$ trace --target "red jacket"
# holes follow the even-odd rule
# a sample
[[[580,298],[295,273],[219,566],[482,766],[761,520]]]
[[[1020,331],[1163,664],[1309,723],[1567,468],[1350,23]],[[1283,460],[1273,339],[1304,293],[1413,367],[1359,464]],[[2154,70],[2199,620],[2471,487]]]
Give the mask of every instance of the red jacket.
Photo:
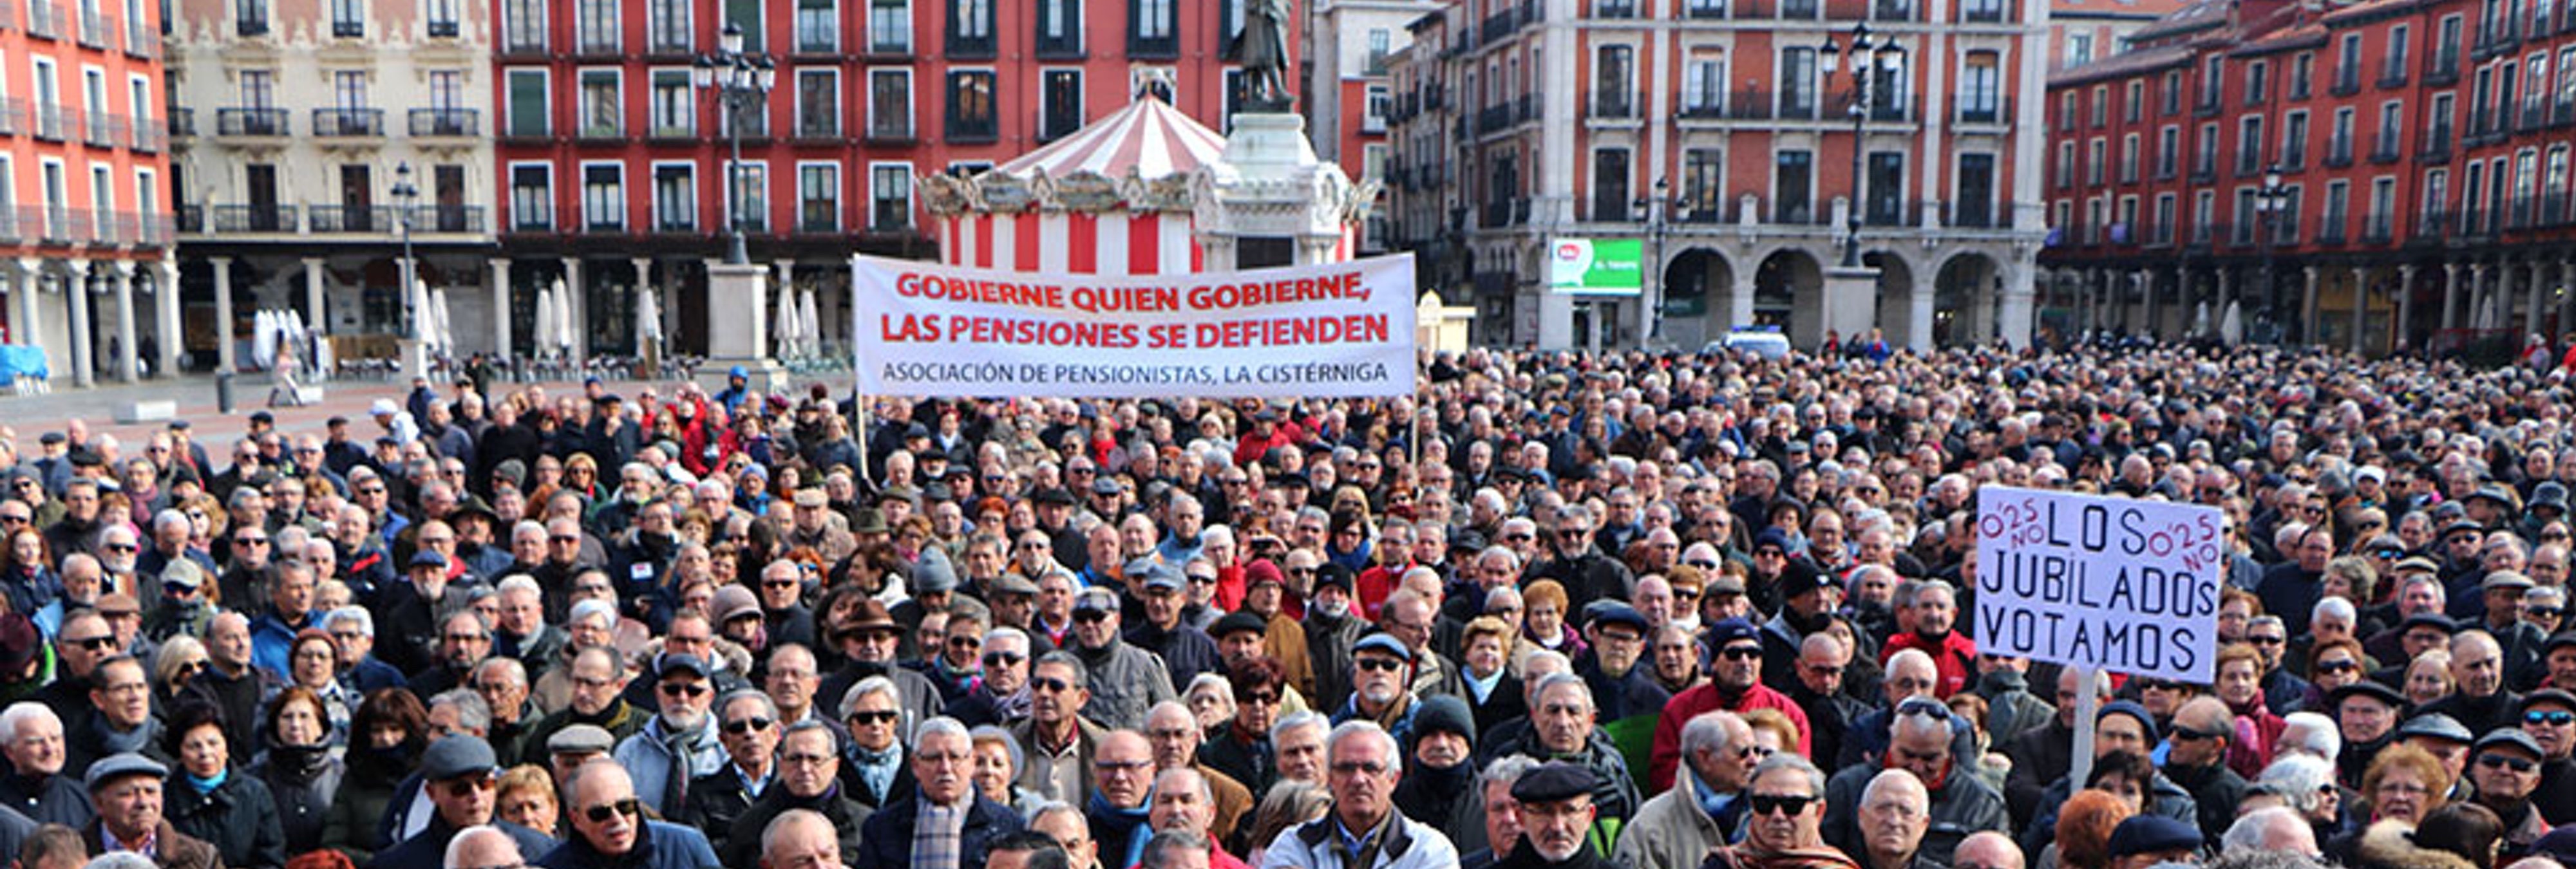
[[[1954,630],[1935,641],[1913,632],[1900,633],[1891,638],[1882,649],[1882,664],[1904,649],[1919,649],[1932,657],[1939,675],[1936,696],[1946,699],[1973,685],[1977,675],[1975,660],[1977,654],[1974,643]]]
[[[1765,708],[1778,710],[1794,724],[1798,734],[1797,752],[1803,756],[1810,755],[1810,726],[1803,709],[1784,694],[1756,683],[1731,704],[1724,701],[1715,683],[1703,682],[1672,698],[1660,715],[1653,736],[1647,793],[1660,793],[1672,786],[1681,757],[1679,744],[1682,730],[1692,718],[1709,711],[1721,710],[1742,713]]]

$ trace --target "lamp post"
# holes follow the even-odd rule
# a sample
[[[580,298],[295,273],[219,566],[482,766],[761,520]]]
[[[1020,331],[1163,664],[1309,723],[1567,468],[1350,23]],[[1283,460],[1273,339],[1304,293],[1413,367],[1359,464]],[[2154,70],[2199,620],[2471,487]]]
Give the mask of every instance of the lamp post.
[[[1853,80],[1853,98],[1849,111],[1853,128],[1851,167],[1852,196],[1846,219],[1846,234],[1841,265],[1847,269],[1860,266],[1857,237],[1862,221],[1864,185],[1863,166],[1863,144],[1864,126],[1876,98],[1874,72],[1883,71],[1891,75],[1902,68],[1904,49],[1893,36],[1882,36],[1873,43],[1867,22],[1856,22],[1850,34],[1848,52],[1851,62],[1847,69]],[[1820,74],[1828,83],[1841,66],[1840,62],[1846,50],[1828,36],[1816,50]]]
[[[717,51],[700,55],[693,62],[693,82],[698,89],[714,92],[730,144],[732,162],[727,171],[727,249],[725,263],[738,265],[747,263],[747,248],[740,211],[742,177],[741,143],[743,119],[748,108],[762,103],[775,85],[777,70],[773,60],[766,52],[743,52],[744,32],[737,22],[728,21],[723,28]]]
[[[1667,195],[1670,188],[1667,178],[1658,177],[1653,183],[1654,196],[1634,200],[1635,218],[1645,224],[1649,242],[1649,249],[1645,269],[1650,272],[1655,291],[1647,300],[1647,327],[1642,345],[1659,337],[1665,299],[1665,290],[1661,254],[1672,214],[1687,205],[1683,200]]]
[[[2290,207],[2292,194],[2284,182],[2283,170],[2276,164],[2266,169],[2262,177],[2262,186],[2256,190],[2254,204],[2258,223],[2256,235],[2260,261],[2260,314],[2269,320],[2278,307],[2275,303],[2277,288],[2274,247],[2275,237],[2274,221]]]
[[[395,169],[395,181],[390,190],[397,207],[395,226],[401,246],[399,298],[403,299],[401,342],[405,372],[415,378],[428,375],[426,354],[420,334],[420,307],[427,301],[417,297],[416,263],[412,241],[413,207],[419,192],[412,181],[412,171],[407,161],[401,161]]]

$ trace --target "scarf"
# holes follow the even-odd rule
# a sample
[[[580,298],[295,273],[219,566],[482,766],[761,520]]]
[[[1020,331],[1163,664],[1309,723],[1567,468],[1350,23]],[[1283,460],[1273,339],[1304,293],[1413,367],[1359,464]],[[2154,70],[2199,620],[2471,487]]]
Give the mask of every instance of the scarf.
[[[1025,720],[1030,717],[1031,692],[1029,686],[1025,684],[1021,688],[1009,695],[993,697],[993,704],[997,717],[1007,721]]]
[[[1736,799],[1736,795],[1717,792],[1698,775],[1695,770],[1687,771],[1692,787],[1692,793],[1701,809],[1712,819],[1722,818],[1727,808]]]
[[[946,660],[944,655],[933,654],[929,656],[931,664],[931,675],[944,682],[946,686],[954,688],[960,694],[970,693],[982,683],[983,675],[979,669],[954,669]]]
[[[1149,818],[1152,801],[1150,795],[1143,804],[1133,809],[1120,809],[1111,805],[1103,792],[1095,789],[1090,796],[1087,814],[1094,827],[1091,831],[1095,844],[1119,842],[1119,865],[1136,866],[1141,862],[1146,844],[1151,837]]]
[[[102,716],[92,716],[89,727],[102,750],[99,756],[103,757],[119,753],[132,752],[142,752],[151,741],[154,728],[149,720],[129,731],[119,732]]]
[[[191,773],[185,773],[186,781],[199,794],[208,794],[225,784],[229,777],[229,768],[218,770],[212,777],[201,777]]]

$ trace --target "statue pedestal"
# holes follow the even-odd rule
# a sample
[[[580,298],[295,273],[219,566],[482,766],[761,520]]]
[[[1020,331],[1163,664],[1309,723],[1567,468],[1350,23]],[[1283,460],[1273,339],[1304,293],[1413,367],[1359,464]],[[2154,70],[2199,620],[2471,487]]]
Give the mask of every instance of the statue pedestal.
[[[696,381],[711,392],[727,388],[730,368],[739,365],[746,369],[748,388],[771,393],[790,385],[787,373],[768,353],[769,268],[761,265],[712,262],[707,265],[708,279],[707,303],[708,357],[696,370]]]
[[[1249,112],[1236,115],[1220,161],[1202,168],[1193,183],[1195,224],[1206,271],[1230,271],[1247,268],[1321,264],[1348,258],[1342,254],[1345,232],[1364,217],[1367,204],[1375,198],[1375,182],[1355,185],[1338,166],[1318,159],[1305,133],[1304,117],[1294,114]]]
[[[1877,306],[1878,269],[1866,266],[1850,267],[1835,265],[1824,268],[1823,299],[1824,328],[1832,331],[1846,340],[1865,334],[1874,326]]]

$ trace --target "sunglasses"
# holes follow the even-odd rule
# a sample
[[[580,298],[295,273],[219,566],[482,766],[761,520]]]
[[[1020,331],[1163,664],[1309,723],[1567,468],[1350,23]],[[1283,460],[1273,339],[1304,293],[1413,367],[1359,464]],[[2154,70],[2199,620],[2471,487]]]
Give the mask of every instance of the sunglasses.
[[[2491,769],[2504,768],[2517,773],[2530,773],[2538,768],[2538,763],[2532,760],[2492,753],[2478,755],[2477,762],[2479,766]]]
[[[851,713],[848,717],[853,722],[863,724],[883,724],[890,723],[896,720],[900,713],[896,711],[888,710],[886,711],[859,711]]]
[[[1405,663],[1391,658],[1368,657],[1354,659],[1354,666],[1363,671],[1397,672],[1403,669]]]
[[[632,818],[640,818],[641,805],[640,800],[630,797],[615,802],[590,806],[582,813],[591,823],[602,824],[609,822],[616,815],[622,815]]]
[[[112,635],[101,635],[90,637],[76,638],[64,637],[63,642],[67,645],[93,651],[103,651],[114,647],[117,643]]]
[[[755,715],[754,717],[726,722],[723,729],[726,733],[738,736],[769,729],[774,723],[772,719]]]
[[[2576,722],[2576,712],[2564,711],[2533,711],[2524,713],[2524,722],[2529,725],[2538,725],[2565,726]]]
[[[2286,638],[2282,636],[2268,635],[2249,635],[2246,640],[2252,644],[2261,646],[2282,645],[2286,643]]]
[[[1086,623],[1095,623],[1104,621],[1110,616],[1106,610],[1078,610],[1073,615],[1074,621]]]
[[[2563,607],[2554,607],[2538,606],[2536,607],[2524,607],[2523,612],[2527,615],[2537,618],[2556,618],[2563,614]]]
[[[1796,796],[1782,795],[1750,794],[1749,798],[1751,810],[1756,816],[1782,812],[1793,816],[1803,813],[1810,804],[1816,802],[1816,797],[1801,795]]]
[[[708,693],[710,689],[705,685],[697,683],[663,683],[658,686],[661,693],[672,696],[696,697]]]
[[[1733,660],[1750,660],[1760,658],[1761,650],[1757,647],[1750,647],[1736,646],[1722,649],[1719,654],[1722,658]]]
[[[2360,670],[2360,665],[2356,662],[2348,660],[2320,661],[2313,668],[2320,674],[2356,671]]]
[[[1059,693],[1068,692],[1074,689],[1074,685],[1068,681],[1049,677],[1032,678],[1029,683],[1033,692]]]

